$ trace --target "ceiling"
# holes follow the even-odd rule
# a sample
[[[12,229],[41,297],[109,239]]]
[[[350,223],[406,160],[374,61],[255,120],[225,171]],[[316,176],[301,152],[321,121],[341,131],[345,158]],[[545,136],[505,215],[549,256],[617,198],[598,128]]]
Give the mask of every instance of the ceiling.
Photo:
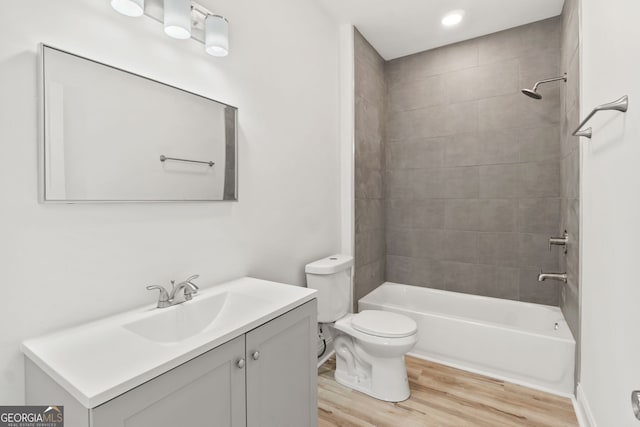
[[[562,10],[564,0],[317,0],[341,22],[353,24],[378,51],[384,59],[388,60],[507,29],[559,15]],[[463,21],[455,27],[446,28],[442,26],[441,19],[447,12],[461,8],[465,13]]]

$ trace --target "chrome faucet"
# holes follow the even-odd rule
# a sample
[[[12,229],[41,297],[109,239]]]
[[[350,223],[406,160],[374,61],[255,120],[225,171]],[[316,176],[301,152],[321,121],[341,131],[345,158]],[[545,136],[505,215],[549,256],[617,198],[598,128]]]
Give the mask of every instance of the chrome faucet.
[[[567,274],[565,273],[545,273],[541,272],[538,276],[538,282],[542,282],[548,279],[553,280],[561,281],[565,283],[567,283]]]
[[[159,290],[159,297],[157,305],[157,308],[164,308],[179,304],[192,299],[194,294],[198,293],[199,287],[192,282],[200,276],[198,275],[194,275],[176,285],[174,280],[171,281],[172,288],[169,293],[163,286],[153,285],[145,287],[148,290]],[[176,296],[180,294],[182,291],[184,295],[184,299],[180,299],[176,300]]]

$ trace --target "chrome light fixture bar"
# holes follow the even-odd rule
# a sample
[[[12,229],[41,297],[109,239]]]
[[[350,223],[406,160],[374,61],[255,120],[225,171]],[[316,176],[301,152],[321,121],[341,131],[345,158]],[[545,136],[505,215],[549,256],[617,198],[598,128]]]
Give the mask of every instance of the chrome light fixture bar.
[[[226,56],[229,52],[229,23],[227,19],[214,13],[195,1],[183,0],[111,0],[112,7],[121,14],[128,16],[138,16],[145,15],[164,25],[165,31],[168,35],[177,38],[193,39],[205,45],[205,50],[208,54],[219,57]],[[188,20],[184,18],[187,10],[184,6],[185,2],[189,4]],[[136,15],[136,10],[144,12]],[[134,10],[134,14],[125,12]],[[178,5],[177,9],[172,7]],[[191,32],[188,36],[187,31]],[[182,2],[182,8],[179,7]]]

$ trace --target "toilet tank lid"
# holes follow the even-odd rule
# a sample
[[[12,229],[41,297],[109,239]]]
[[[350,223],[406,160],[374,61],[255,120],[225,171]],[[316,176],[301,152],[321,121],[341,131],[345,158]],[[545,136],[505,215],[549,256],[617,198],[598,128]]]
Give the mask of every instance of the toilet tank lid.
[[[353,265],[353,256],[337,254],[313,262],[306,265],[305,270],[306,273],[323,275],[324,274],[331,274],[346,270]]]

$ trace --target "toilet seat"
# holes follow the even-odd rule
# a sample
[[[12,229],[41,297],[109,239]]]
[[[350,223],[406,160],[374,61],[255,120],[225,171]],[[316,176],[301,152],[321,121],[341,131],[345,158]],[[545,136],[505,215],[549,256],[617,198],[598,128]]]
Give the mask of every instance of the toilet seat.
[[[369,335],[386,338],[398,338],[410,336],[416,333],[417,329],[417,325],[414,320],[406,316],[390,312],[378,310],[365,310],[352,316],[351,321],[351,326],[356,330]]]

